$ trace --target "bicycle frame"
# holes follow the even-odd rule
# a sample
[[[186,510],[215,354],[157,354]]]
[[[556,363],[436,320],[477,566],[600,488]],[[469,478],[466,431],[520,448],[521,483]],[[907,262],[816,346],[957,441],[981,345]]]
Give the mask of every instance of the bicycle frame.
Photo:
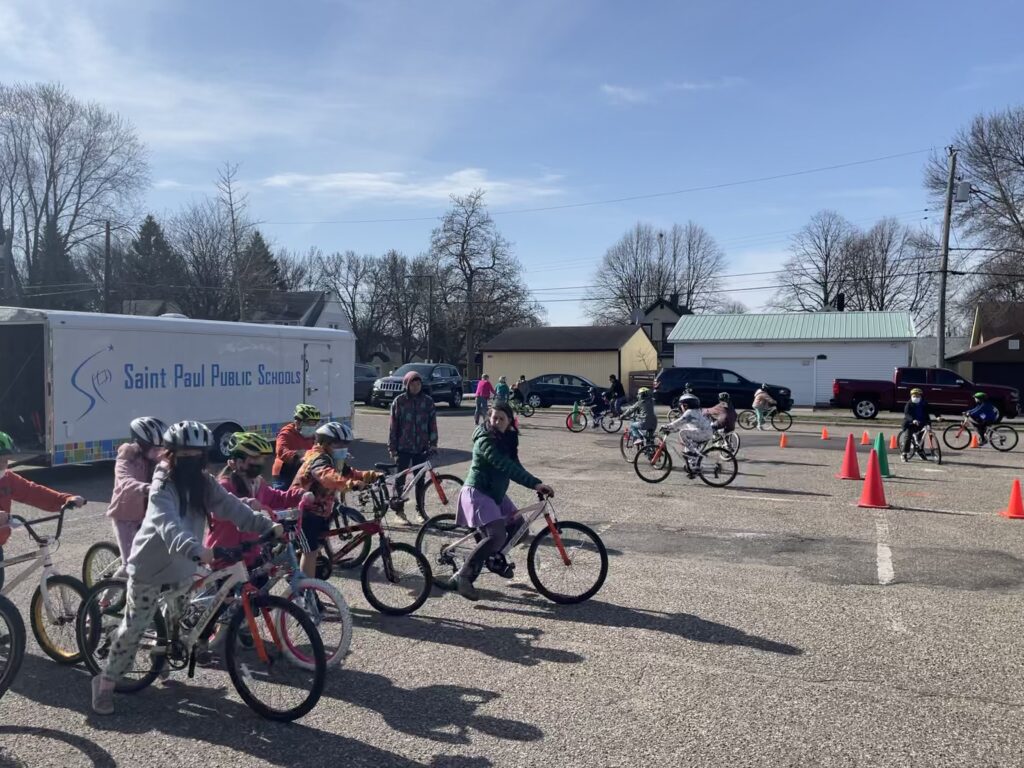
[[[550,530],[555,545],[564,564],[568,567],[572,563],[556,525],[557,517],[549,497],[538,503],[518,510],[518,514],[524,519],[513,535],[509,537],[500,554],[504,557],[520,542],[535,520],[543,516],[546,527]],[[477,545],[475,530],[460,539],[442,548],[440,556],[450,555],[458,550],[464,558],[468,557]]]
[[[37,551],[12,558],[0,560],[0,570],[31,561],[31,565],[8,582],[0,594],[6,596],[38,570],[42,568],[39,583],[48,620],[55,621],[57,616],[51,604],[48,587],[49,577],[60,575],[53,563],[50,548],[51,541],[59,545],[59,538],[62,530],[64,509],[59,514],[28,521],[17,515],[11,515],[9,523],[12,528],[24,528],[37,545]],[[58,528],[54,537],[41,536],[35,533],[33,524],[58,520]]]
[[[429,460],[383,478],[394,488],[399,477],[406,476],[406,482],[399,498],[403,501],[407,501],[410,491],[417,486],[425,474],[429,475],[430,480],[438,495],[442,504],[447,505],[449,501],[439,480],[432,464]],[[410,481],[408,475],[413,475]]]

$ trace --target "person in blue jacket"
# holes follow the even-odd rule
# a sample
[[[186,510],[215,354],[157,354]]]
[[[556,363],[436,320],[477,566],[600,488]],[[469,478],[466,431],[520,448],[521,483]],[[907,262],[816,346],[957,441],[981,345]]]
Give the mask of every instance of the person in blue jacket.
[[[965,414],[976,428],[979,436],[979,441],[983,446],[986,442],[986,432],[988,427],[996,423],[1001,420],[1001,416],[997,408],[987,400],[987,395],[983,392],[978,392],[974,394],[975,406]]]
[[[910,392],[910,398],[905,407],[903,427],[903,443],[900,447],[902,460],[905,462],[909,461],[912,451],[912,440],[914,435],[931,423],[929,408],[922,389],[914,387]]]

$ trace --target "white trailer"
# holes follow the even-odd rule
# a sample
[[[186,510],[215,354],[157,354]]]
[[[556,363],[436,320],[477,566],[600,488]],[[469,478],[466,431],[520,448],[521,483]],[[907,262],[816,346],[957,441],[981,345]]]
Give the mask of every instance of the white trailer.
[[[128,440],[128,425],[135,416],[150,415],[169,423],[185,419],[200,420],[214,429],[221,455],[231,433],[243,429],[258,431],[272,437],[292,416],[295,404],[303,401],[318,406],[325,418],[350,421],[352,416],[355,340],[351,331],[210,321],[165,317],[143,317],[0,307],[0,428],[13,436],[20,461],[41,459],[53,466],[114,458],[119,445]]]

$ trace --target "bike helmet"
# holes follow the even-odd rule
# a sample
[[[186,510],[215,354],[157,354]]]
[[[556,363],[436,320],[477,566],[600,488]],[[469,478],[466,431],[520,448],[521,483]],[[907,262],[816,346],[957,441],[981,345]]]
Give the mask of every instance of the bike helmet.
[[[986,393],[982,392],[977,392],[972,396],[977,400],[983,400],[987,399],[987,397]]]
[[[338,422],[329,422],[316,429],[316,436],[323,438],[327,438],[332,442],[351,442],[354,438],[354,432],[348,425]]]
[[[295,407],[294,419],[297,421],[321,421],[321,411],[315,406],[307,404],[300,404]]]
[[[0,456],[14,453],[14,443],[10,435],[5,432],[0,431]]]
[[[165,432],[163,436],[164,447],[171,451],[187,448],[199,448],[206,449],[211,448],[214,444],[213,434],[205,424],[194,421],[181,421],[170,426]]]
[[[229,454],[233,457],[239,458],[246,457],[257,457],[263,455],[270,455],[275,451],[267,439],[261,434],[254,432],[236,432],[231,437],[228,444]]]
[[[760,386],[760,389],[767,391],[769,387],[770,386],[766,383],[762,383]]]
[[[723,402],[728,403],[731,401],[731,397],[728,392],[722,392],[718,394],[719,402]]]
[[[700,407],[700,402],[698,397],[690,393],[684,393],[679,399],[679,405],[684,409],[695,409]]]
[[[923,390],[919,388],[916,387],[911,389],[909,394],[912,396],[915,395],[923,395]]]
[[[637,392],[638,399],[644,399],[648,398],[651,394],[651,390],[646,387],[641,387]]]
[[[160,447],[163,443],[163,435],[167,429],[166,425],[158,419],[151,417],[139,417],[132,420],[130,424],[130,430],[132,435],[137,442],[143,443],[155,447]]]

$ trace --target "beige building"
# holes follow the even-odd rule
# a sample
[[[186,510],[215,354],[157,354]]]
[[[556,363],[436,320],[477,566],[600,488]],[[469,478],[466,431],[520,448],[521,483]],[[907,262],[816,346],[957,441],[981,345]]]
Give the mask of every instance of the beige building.
[[[493,383],[503,374],[511,385],[521,374],[530,379],[546,374],[558,373],[582,377],[602,387],[607,386],[609,374],[616,374],[627,387],[630,372],[651,371],[658,369],[658,353],[641,326],[573,326],[569,327],[528,327],[508,329],[481,346],[484,373],[489,374]]]

